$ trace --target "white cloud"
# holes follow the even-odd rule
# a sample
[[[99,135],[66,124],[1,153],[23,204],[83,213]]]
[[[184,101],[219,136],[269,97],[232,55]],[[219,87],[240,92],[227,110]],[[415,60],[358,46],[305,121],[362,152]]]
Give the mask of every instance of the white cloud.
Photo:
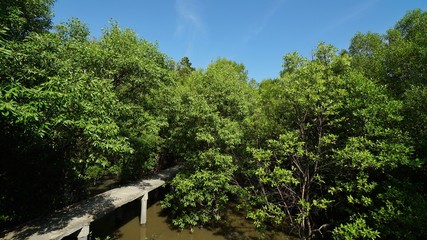
[[[179,37],[182,40],[186,41],[186,47],[185,56],[191,57],[193,52],[196,41],[200,36],[206,36],[206,28],[203,22],[202,15],[202,6],[200,5],[200,1],[194,0],[175,0],[175,9],[177,16],[176,26],[175,33],[175,37]]]
[[[336,19],[336,21],[325,28],[324,31],[325,33],[333,30],[352,21],[355,18],[366,13],[366,12],[377,4],[379,0],[367,0],[360,2],[357,6],[353,7],[343,14],[341,18]]]
[[[187,30],[204,33],[205,29],[203,22],[200,16],[200,12],[201,10],[200,6],[197,1],[193,0],[176,0],[175,2],[176,12],[178,17],[177,24],[176,33],[180,34],[185,30]]]
[[[282,7],[287,0],[278,0],[272,5],[270,7],[266,13],[258,24],[254,25],[247,35],[242,39],[245,43],[254,38],[261,33],[266,26],[275,15]]]

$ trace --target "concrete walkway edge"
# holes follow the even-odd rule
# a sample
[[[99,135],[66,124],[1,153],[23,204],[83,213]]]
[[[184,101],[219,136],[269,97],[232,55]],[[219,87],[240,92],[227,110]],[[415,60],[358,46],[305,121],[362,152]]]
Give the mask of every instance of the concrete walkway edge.
[[[108,213],[126,204],[144,196],[149,192],[163,185],[165,181],[174,176],[178,171],[179,167],[175,166],[161,171],[150,178],[123,187],[115,188],[92,197],[84,201],[71,205],[44,218],[36,219],[27,223],[8,233],[1,239],[9,240],[10,239],[27,239],[36,240],[61,239],[82,229],[90,225],[91,222],[104,216]]]

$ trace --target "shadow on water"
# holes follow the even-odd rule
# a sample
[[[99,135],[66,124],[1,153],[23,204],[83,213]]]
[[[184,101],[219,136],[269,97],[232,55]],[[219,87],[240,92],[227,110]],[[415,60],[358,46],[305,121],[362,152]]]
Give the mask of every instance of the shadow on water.
[[[159,187],[167,179],[178,171],[179,166],[175,166],[152,175],[151,178],[130,184],[123,187],[113,189],[98,195],[94,196],[46,216],[41,218],[32,220],[14,229],[13,231],[0,233],[0,238],[9,239],[26,239],[36,237],[40,239],[45,238],[60,239],[68,235],[75,236],[81,228],[90,223],[90,228],[94,227],[94,232],[96,232],[96,226],[99,219],[103,218],[111,212],[117,213],[109,216],[118,216],[119,222],[125,222],[126,218],[121,216],[126,216],[127,213],[140,213],[140,205],[138,211],[129,211],[123,210],[129,201],[140,198],[141,194]],[[152,204],[159,192],[157,191],[151,191],[148,204]],[[125,205],[123,209],[117,207]],[[95,223],[91,223],[93,219],[96,219]],[[103,226],[102,229],[110,229]],[[121,211],[126,214],[119,213]],[[37,198],[37,196],[32,197]]]
[[[127,226],[126,225],[130,222],[135,221],[136,228],[131,229],[133,237],[132,239],[140,239],[135,237],[141,235],[141,231],[140,227],[143,228],[139,223],[139,219],[141,210],[141,200],[137,199],[109,213],[97,220],[93,222],[90,226],[92,239],[97,238],[104,239],[108,237],[112,240],[116,240],[123,239],[124,235],[123,233],[116,230]],[[168,190],[164,187],[160,187],[149,192],[147,203],[147,207],[150,208],[164,197]],[[148,215],[148,221],[152,220]],[[76,239],[71,237],[68,239]],[[141,239],[145,240],[145,237]]]
[[[136,211],[122,211],[122,207],[117,209],[114,203],[116,196],[110,196],[107,191],[105,193],[97,195],[78,203],[69,206],[61,210],[56,211],[48,216],[33,220],[24,224],[17,228],[12,232],[3,234],[5,239],[27,239],[35,235],[53,234],[54,238],[74,239],[78,234],[80,227],[76,229],[68,229],[64,231],[71,221],[81,218],[84,223],[88,218],[99,219],[103,219],[109,216],[115,216],[114,214],[121,211],[131,213]],[[143,190],[152,186],[148,183],[143,183],[133,184],[132,186]],[[96,220],[95,222],[90,224],[90,228],[95,227],[100,220]],[[133,206],[131,205],[125,204],[125,208]],[[102,229],[115,229],[113,228],[107,228],[103,226]],[[152,195],[157,193],[153,191]],[[68,236],[63,234],[72,234]],[[57,233],[51,233],[57,231]]]
[[[215,229],[211,230],[215,232],[215,235],[223,236],[225,240],[259,240],[263,239],[276,240],[296,240],[297,238],[287,235],[282,232],[278,232],[273,230],[268,230],[262,233],[257,231],[255,227],[251,222],[247,220],[242,212],[237,211],[237,209],[231,206],[227,211],[225,218]]]
[[[143,226],[139,225],[140,202],[139,200],[134,201],[120,208],[92,224],[91,223],[92,237],[99,237],[102,239],[108,237],[115,240],[167,240],[171,239],[184,240],[259,240],[264,239],[279,240],[294,240],[296,239],[280,232],[268,231],[262,234],[256,231],[255,227],[240,213],[236,211],[232,207],[227,211],[225,220],[219,225],[209,228],[195,228],[193,232],[186,230],[179,231],[172,226],[168,220],[165,212],[161,210],[159,200],[163,199],[164,195],[168,190],[164,188],[160,188],[150,193],[148,201],[147,224]]]

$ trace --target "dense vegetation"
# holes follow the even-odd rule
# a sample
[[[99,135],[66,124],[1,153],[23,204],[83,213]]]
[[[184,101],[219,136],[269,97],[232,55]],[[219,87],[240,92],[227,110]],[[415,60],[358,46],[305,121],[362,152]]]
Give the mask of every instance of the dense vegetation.
[[[261,230],[275,228],[303,238],[370,239],[420,239],[427,236],[427,162],[427,13],[420,10],[410,11],[392,28],[385,33],[356,33],[347,51],[320,42],[310,60],[294,53],[284,55],[283,68],[278,77],[258,83],[248,79],[244,65],[225,59],[217,59],[204,69],[194,69],[186,56],[178,64],[158,50],[158,46],[140,38],[130,29],[122,29],[113,21],[98,40],[91,38],[88,28],[76,18],[55,27],[51,25],[52,0],[35,1],[21,0],[0,3],[0,226],[1,230],[87,197],[87,187],[105,174],[117,174],[124,180],[136,179],[168,166],[180,164],[182,169],[171,182],[172,190],[161,203],[169,212],[173,224],[181,228],[191,228],[215,223],[224,218],[224,209],[235,205]]]

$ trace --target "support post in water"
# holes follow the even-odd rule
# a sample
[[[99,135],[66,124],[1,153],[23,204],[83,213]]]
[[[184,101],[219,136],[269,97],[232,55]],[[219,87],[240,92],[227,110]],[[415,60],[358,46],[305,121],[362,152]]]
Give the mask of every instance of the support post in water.
[[[87,225],[83,227],[80,231],[77,237],[78,240],[87,240],[88,238],[88,236],[90,232],[89,225]]]
[[[141,208],[140,223],[141,225],[146,224],[147,218],[146,220],[147,210],[147,204],[148,196],[148,192],[146,192],[141,199]]]

